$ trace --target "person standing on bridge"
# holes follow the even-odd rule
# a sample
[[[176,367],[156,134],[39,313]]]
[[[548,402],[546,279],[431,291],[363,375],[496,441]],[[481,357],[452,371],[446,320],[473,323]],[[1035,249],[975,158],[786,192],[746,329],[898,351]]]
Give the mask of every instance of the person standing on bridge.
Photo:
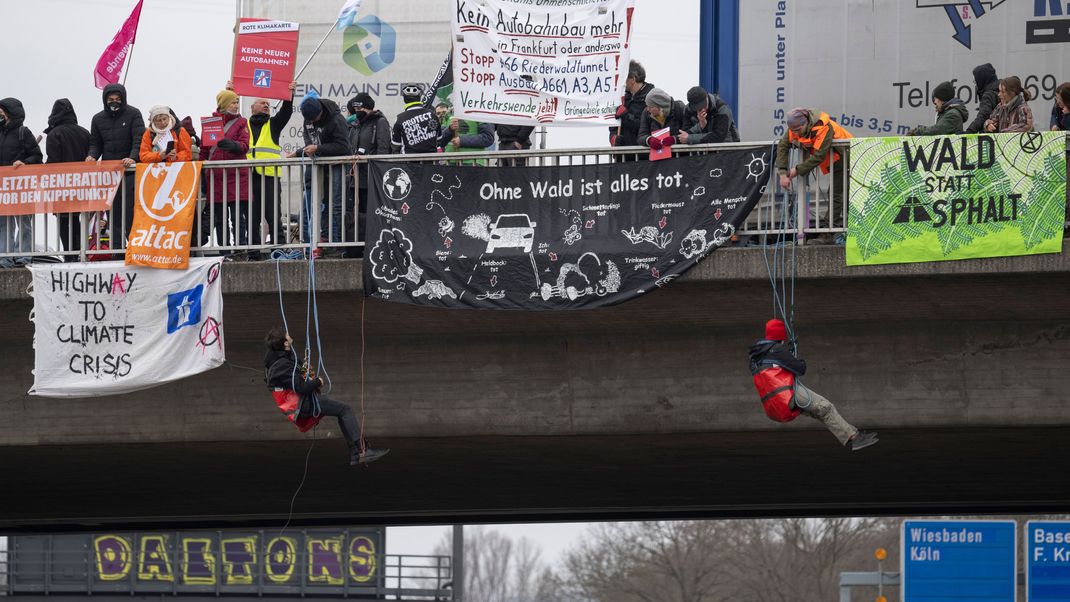
[[[823,422],[830,432],[844,445],[855,452],[878,442],[877,433],[859,430],[844,419],[829,400],[806,387],[796,379],[806,373],[806,362],[796,357],[785,344],[787,329],[785,323],[778,319],[772,319],[765,324],[765,338],[756,342],[749,350],[749,364],[755,385],[767,416],[778,422],[788,422],[803,414]]]
[[[276,327],[269,331],[265,338],[267,350],[264,362],[267,385],[272,391],[276,405],[301,432],[306,432],[316,426],[323,416],[336,416],[342,434],[350,450],[350,465],[365,464],[379,459],[388,453],[390,449],[374,449],[367,446],[367,441],[362,438],[356,418],[348,404],[334,400],[321,393],[323,380],[314,374],[309,374],[305,365],[297,366],[297,354],[292,348],[292,339],[283,327]]]
[[[845,186],[845,172],[843,156],[832,148],[834,139],[852,139],[852,134],[830,118],[828,114],[805,108],[793,108],[786,115],[787,130],[778,144],[776,162],[781,188],[788,190],[793,179],[800,176],[805,177],[819,166],[823,174],[833,173],[831,206],[822,202],[818,208],[819,225],[840,229],[844,227],[843,202],[843,193]],[[805,158],[792,168],[787,167],[792,146],[801,149]],[[832,233],[824,233],[808,240],[808,244],[830,244],[835,241]],[[831,218],[825,215],[831,209]]]

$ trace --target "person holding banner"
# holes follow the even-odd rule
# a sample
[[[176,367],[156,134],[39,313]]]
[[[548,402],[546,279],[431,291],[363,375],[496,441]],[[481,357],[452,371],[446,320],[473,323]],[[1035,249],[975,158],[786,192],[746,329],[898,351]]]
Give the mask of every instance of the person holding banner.
[[[170,108],[162,105],[157,105],[150,108],[149,127],[144,133],[139,151],[141,162],[148,163],[174,162],[192,161],[192,141],[187,131],[179,125],[173,116]]]
[[[438,145],[443,148],[445,153],[464,152],[477,152],[486,150],[495,143],[495,129],[493,125],[472,120],[460,120],[452,115],[452,105],[442,102],[448,111],[444,114],[443,133]],[[486,165],[486,160],[479,160],[475,164]]]
[[[102,96],[104,109],[92,118],[90,132],[90,146],[86,162],[93,162],[99,160],[121,160],[124,166],[128,168],[132,167],[138,162],[141,141],[145,127],[142,113],[135,107],[128,104],[126,88],[121,84],[109,84],[103,89]],[[116,248],[116,242],[120,237],[114,225],[119,223],[123,224],[122,236],[124,240],[129,235],[134,215],[134,174],[128,170],[124,176],[123,187],[117,191],[112,206],[113,219],[108,220],[112,224],[111,241],[112,249]],[[116,206],[122,213],[119,220],[114,219]]]
[[[277,406],[300,431],[304,432],[314,427],[323,416],[335,416],[349,450],[350,465],[365,464],[381,458],[388,453],[390,449],[373,449],[367,446],[367,441],[363,439],[355,416],[348,404],[331,399],[322,393],[323,380],[314,374],[309,374],[306,364],[297,365],[298,356],[292,347],[292,339],[283,327],[276,327],[269,331],[265,337],[266,352],[264,363],[267,386],[271,389]]]
[[[89,152],[90,132],[79,124],[72,104],[67,98],[56,100],[48,120],[48,127],[43,131],[46,136],[45,149],[48,164],[83,161]],[[65,251],[80,251],[82,234],[81,213],[57,213],[60,240]],[[80,258],[76,255],[64,255],[64,262],[77,262]]]
[[[395,153],[407,154],[418,153],[433,153],[437,151],[438,140],[442,134],[442,126],[434,110],[422,103],[423,91],[419,84],[410,84],[402,85],[402,94],[404,105],[404,111],[397,115],[392,131],[391,142]]]
[[[645,68],[637,61],[631,59],[625,85],[625,94],[622,98],[622,104],[616,109],[616,116],[620,121],[620,126],[610,128],[610,146],[634,146],[638,145],[639,130],[646,107],[646,98],[650,91],[655,89],[654,85],[647,82]]]
[[[852,134],[831,119],[828,114],[805,108],[793,108],[786,114],[786,124],[788,128],[778,144],[776,162],[781,187],[786,190],[790,188],[791,180],[797,177],[805,177],[818,166],[824,174],[834,171],[832,186],[831,227],[843,228],[843,192],[845,185],[845,171],[843,157],[831,148],[834,140],[853,138]],[[802,149],[805,159],[789,169],[788,164],[791,147]],[[830,233],[822,233],[808,240],[808,244],[832,244],[836,238]],[[819,217],[828,217],[820,214],[828,211],[827,205],[823,204],[819,207]]]
[[[280,196],[281,186],[278,176],[278,166],[254,167],[252,178],[252,201],[248,206],[243,204],[240,208],[241,231],[239,237],[241,244],[246,244],[250,237],[254,246],[262,245],[263,232],[261,222],[266,218],[274,244],[280,244],[281,233],[278,229],[278,216],[277,200]],[[268,99],[258,98],[251,104],[249,120],[250,147],[246,157],[250,160],[267,160],[280,159],[282,154],[280,138],[294,111],[292,96],[296,87],[296,82],[289,82],[290,99],[284,100],[275,115],[271,116],[271,104]],[[261,253],[255,249],[249,253],[249,260],[261,260]],[[227,89],[231,89],[230,81]]]
[[[218,246],[228,246],[237,242],[234,236],[234,227],[239,224],[238,207],[240,203],[248,202],[249,178],[249,168],[217,168],[208,170],[203,179],[207,182],[208,197],[202,211],[201,224],[202,246],[210,240],[214,228]],[[202,160],[206,162],[233,160],[245,160],[249,147],[249,127],[246,119],[240,115],[239,97],[234,91],[223,90],[216,95],[217,109],[212,116],[223,118],[223,137],[214,146],[202,148]]]
[[[5,98],[0,101],[0,166],[11,166],[18,168],[25,164],[42,164],[42,154],[36,138],[24,124],[25,114],[21,101],[14,98]],[[33,248],[32,215],[15,215],[13,216],[0,216],[0,254],[23,252],[32,254]],[[6,268],[29,265],[31,257],[27,255],[13,258],[8,256],[0,257],[0,267]]]

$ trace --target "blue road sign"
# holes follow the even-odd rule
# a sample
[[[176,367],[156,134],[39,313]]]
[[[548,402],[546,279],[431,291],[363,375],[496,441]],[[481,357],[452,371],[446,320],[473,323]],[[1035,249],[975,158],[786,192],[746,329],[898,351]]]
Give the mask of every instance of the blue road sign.
[[[1017,581],[1016,552],[1016,523],[1012,521],[924,521],[906,520],[902,522],[901,545],[902,583],[901,589],[903,602],[1015,602]]]
[[[1027,601],[1032,602],[1070,602],[1070,521],[1028,521],[1025,540],[1026,568],[1026,581]]]

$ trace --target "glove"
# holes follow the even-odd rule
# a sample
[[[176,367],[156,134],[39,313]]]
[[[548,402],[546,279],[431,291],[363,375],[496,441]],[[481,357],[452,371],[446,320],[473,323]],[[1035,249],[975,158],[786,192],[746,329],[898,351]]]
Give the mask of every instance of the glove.
[[[623,116],[627,114],[627,106],[621,105],[616,109],[615,116],[618,119],[622,118]]]
[[[675,142],[675,137],[671,136],[661,143],[664,148],[668,148],[672,146]]]
[[[217,148],[224,151],[234,153],[241,153],[241,145],[235,141],[231,139],[224,138],[217,143]]]
[[[614,134],[613,133],[610,137],[610,143],[611,147],[614,147],[618,145],[618,142],[620,138],[618,135]]]
[[[648,147],[654,150],[658,150],[662,149],[664,145],[660,139],[650,136],[648,139]]]

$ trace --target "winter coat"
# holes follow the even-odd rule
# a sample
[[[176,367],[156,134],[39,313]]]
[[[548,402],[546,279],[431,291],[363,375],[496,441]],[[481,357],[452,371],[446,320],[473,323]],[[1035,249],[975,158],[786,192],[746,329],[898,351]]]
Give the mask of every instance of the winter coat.
[[[262,133],[262,128],[266,123],[270,129],[271,138],[276,144],[280,144],[280,137],[293,115],[293,104],[292,100],[285,100],[280,106],[275,116],[259,115],[252,116],[248,119],[251,133],[251,140],[256,141]]]
[[[498,139],[498,150],[505,151],[525,150],[531,148],[532,144],[530,137],[534,130],[534,126],[498,125],[496,128]],[[519,147],[515,146],[519,142]]]
[[[273,390],[273,397],[280,410],[303,432],[309,430],[319,422],[320,417],[313,417],[313,399],[316,392],[324,384],[321,378],[307,379],[300,371],[295,369],[295,354],[290,350],[269,350],[264,358],[265,378],[268,388]],[[294,400],[291,394],[295,395],[300,401]]]
[[[456,132],[448,127],[448,123],[443,128],[443,133],[439,144],[447,153],[456,152],[474,152],[483,151],[494,144],[495,130],[492,124],[468,120],[458,120],[458,128]],[[459,138],[460,147],[456,148],[450,143],[455,136]]]
[[[626,109],[620,120],[622,125],[609,128],[611,145],[616,146],[634,146],[639,144],[638,139],[642,119],[647,114],[645,110],[646,105],[645,101],[648,93],[655,88],[654,84],[644,83],[640,90],[634,94],[627,91],[622,99],[622,106]]]
[[[670,126],[670,135],[674,138],[674,142],[678,142],[678,136],[681,131],[686,131],[687,127],[686,118],[686,105],[681,101],[673,100],[669,114],[665,119],[664,123],[660,123],[647,111],[643,112],[638,133],[637,145],[646,146],[651,133]]]
[[[128,158],[138,161],[141,138],[145,129],[143,116],[138,109],[127,104],[127,93],[125,87],[120,84],[110,84],[104,88],[102,95],[104,110],[98,113],[92,118],[90,132],[90,146],[88,156],[105,160],[117,160]],[[115,91],[120,94],[122,106],[118,111],[112,112],[107,106],[106,97]]]
[[[348,125],[342,115],[338,105],[333,101],[322,98],[318,100],[322,106],[321,114],[316,121],[305,120],[303,126],[303,138],[305,146],[314,145],[318,146],[314,157],[328,157],[347,156],[351,154],[348,132]],[[298,156],[304,156],[303,148],[298,150]]]
[[[1049,129],[1053,128],[1053,127],[1061,131],[1066,131],[1070,130],[1070,112],[1064,114],[1059,106],[1057,102],[1054,102],[1049,123]]]
[[[24,126],[25,114],[22,103],[14,98],[5,98],[0,101],[0,107],[7,113],[7,118],[0,127],[0,166],[11,166],[17,161],[28,164],[42,164],[42,154],[36,139],[30,130]]]
[[[963,133],[963,125],[968,118],[968,110],[964,102],[956,97],[944,103],[937,115],[936,123],[932,126],[921,126],[913,129],[913,135],[920,136],[953,135]]]
[[[174,139],[174,148],[176,155],[176,162],[193,161],[192,140],[188,133],[180,124],[170,131]],[[140,156],[141,162],[148,163],[164,162],[165,149],[154,150],[154,139],[156,135],[150,128],[145,130],[140,147]]]
[[[686,112],[686,117],[688,137],[687,144],[703,144],[733,142],[739,142],[740,138],[731,108],[715,94],[708,93],[707,97],[708,107],[705,129],[700,126],[697,112],[692,112],[689,107]]]
[[[391,140],[394,153],[431,153],[436,152],[439,140],[442,134],[442,127],[438,120],[434,109],[428,108],[419,102],[406,104],[406,109],[397,116],[392,132]]]
[[[763,339],[755,343],[749,350],[749,361],[752,375],[763,367],[774,363],[788,370],[797,376],[803,376],[806,372],[806,361],[796,358],[782,342],[772,341]]]
[[[989,119],[992,112],[999,104],[999,81],[994,68],[989,62],[976,67],[973,71],[976,86],[975,90],[979,104],[977,114],[975,118],[966,129],[966,133],[983,133],[985,122]]]
[[[996,125],[995,133],[1012,132],[1027,132],[1034,131],[1032,112],[1023,94],[1019,94],[1009,103],[998,105],[986,122],[986,132],[988,124]]]
[[[207,198],[214,203],[245,201],[249,199],[249,168],[220,168],[210,169],[206,166],[201,178],[211,190]],[[248,122],[243,116],[215,111],[212,116],[223,118],[224,139],[233,140],[241,150],[230,151],[220,148],[217,142],[215,146],[201,148],[201,160],[205,162],[232,160],[245,160],[250,145]]]
[[[392,150],[390,124],[382,112],[376,109],[366,114],[360,114],[357,120],[352,124],[348,125],[348,133],[350,152],[355,155],[378,155],[391,154]]]
[[[47,163],[76,162],[84,161],[89,152],[90,140],[90,132],[83,127],[78,125],[76,114],[70,101],[66,98],[55,101],[51,114],[48,119],[48,126],[43,132],[46,136],[46,149]]]

